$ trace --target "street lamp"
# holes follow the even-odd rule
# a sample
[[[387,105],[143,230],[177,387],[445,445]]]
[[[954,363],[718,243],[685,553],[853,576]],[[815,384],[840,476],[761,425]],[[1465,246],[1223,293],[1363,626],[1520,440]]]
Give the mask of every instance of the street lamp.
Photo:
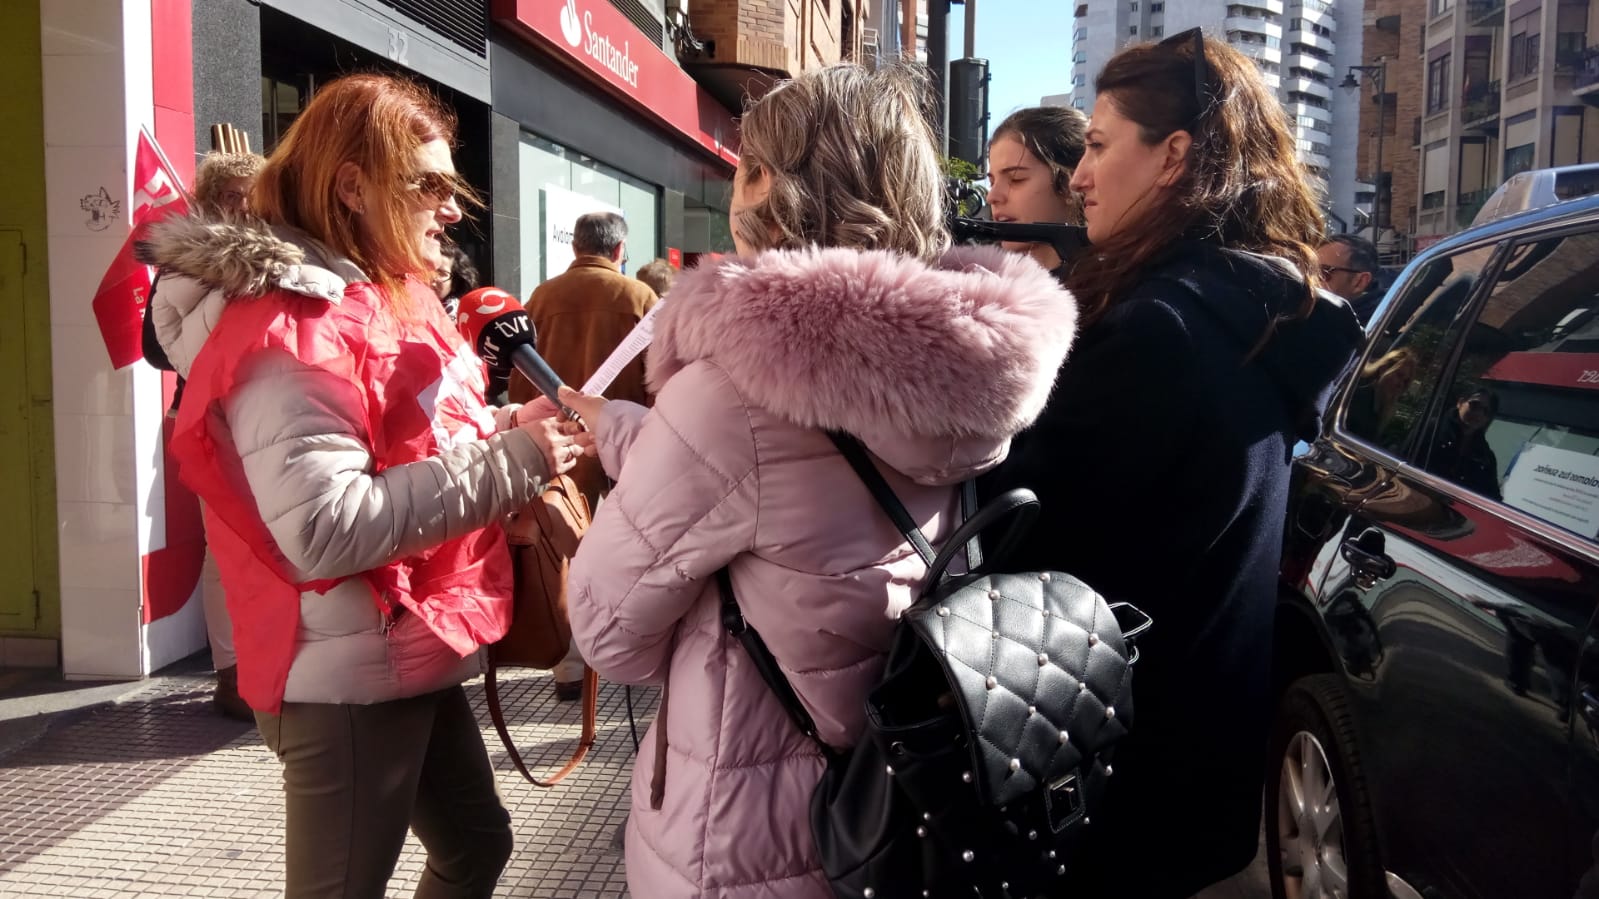
[[[1375,157],[1376,175],[1374,179],[1374,195],[1372,212],[1373,246],[1377,244],[1380,237],[1383,188],[1383,147],[1385,127],[1386,99],[1385,85],[1386,61],[1379,59],[1377,65],[1369,66],[1351,65],[1340,87],[1347,91],[1357,90],[1360,84],[1356,77],[1357,72],[1374,79],[1378,97],[1378,111],[1377,140]]]

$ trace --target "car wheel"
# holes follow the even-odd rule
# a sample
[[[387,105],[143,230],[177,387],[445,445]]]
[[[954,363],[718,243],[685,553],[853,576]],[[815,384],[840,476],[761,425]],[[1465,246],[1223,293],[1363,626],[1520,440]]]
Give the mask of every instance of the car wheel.
[[[1386,899],[1385,875],[1377,850],[1374,824],[1346,695],[1338,676],[1317,674],[1292,683],[1281,703],[1271,739],[1272,765],[1266,792],[1266,839],[1269,871],[1274,899]]]

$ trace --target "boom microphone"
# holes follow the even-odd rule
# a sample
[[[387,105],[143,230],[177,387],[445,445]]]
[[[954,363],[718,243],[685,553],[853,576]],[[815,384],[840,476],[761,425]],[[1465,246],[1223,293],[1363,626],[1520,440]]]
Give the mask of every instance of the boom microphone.
[[[513,367],[522,374],[544,395],[557,405],[568,419],[576,418],[575,413],[559,403],[558,392],[564,382],[535,350],[535,330],[523,306],[509,293],[494,287],[484,287],[471,291],[461,298],[457,314],[457,327],[489,368],[508,373]]]

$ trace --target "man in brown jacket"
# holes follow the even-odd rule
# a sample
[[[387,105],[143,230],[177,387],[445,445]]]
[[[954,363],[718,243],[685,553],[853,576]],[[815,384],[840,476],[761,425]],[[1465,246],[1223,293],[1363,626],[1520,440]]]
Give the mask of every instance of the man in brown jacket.
[[[622,217],[614,213],[590,213],[579,217],[574,225],[572,245],[576,258],[565,273],[548,280],[536,288],[525,305],[535,328],[536,348],[566,384],[580,388],[658,300],[653,290],[644,283],[621,273],[628,228]],[[605,397],[648,404],[642,355],[627,365],[604,392]],[[599,459],[583,459],[569,473],[594,509],[606,486]],[[568,702],[580,696],[582,668],[575,652],[555,670],[557,697]],[[512,377],[509,400],[523,403],[537,395],[531,385],[518,374]]]

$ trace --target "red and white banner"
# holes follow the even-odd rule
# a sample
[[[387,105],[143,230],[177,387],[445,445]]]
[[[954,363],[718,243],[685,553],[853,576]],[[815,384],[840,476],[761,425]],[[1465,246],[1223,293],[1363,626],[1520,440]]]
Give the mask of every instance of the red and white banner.
[[[134,194],[130,233],[102,278],[92,302],[93,311],[114,368],[122,368],[142,358],[141,336],[144,311],[152,281],[151,268],[133,259],[133,246],[148,225],[172,214],[186,214],[187,199],[180,179],[154,139],[146,130],[141,129],[135,157],[133,184]]]

